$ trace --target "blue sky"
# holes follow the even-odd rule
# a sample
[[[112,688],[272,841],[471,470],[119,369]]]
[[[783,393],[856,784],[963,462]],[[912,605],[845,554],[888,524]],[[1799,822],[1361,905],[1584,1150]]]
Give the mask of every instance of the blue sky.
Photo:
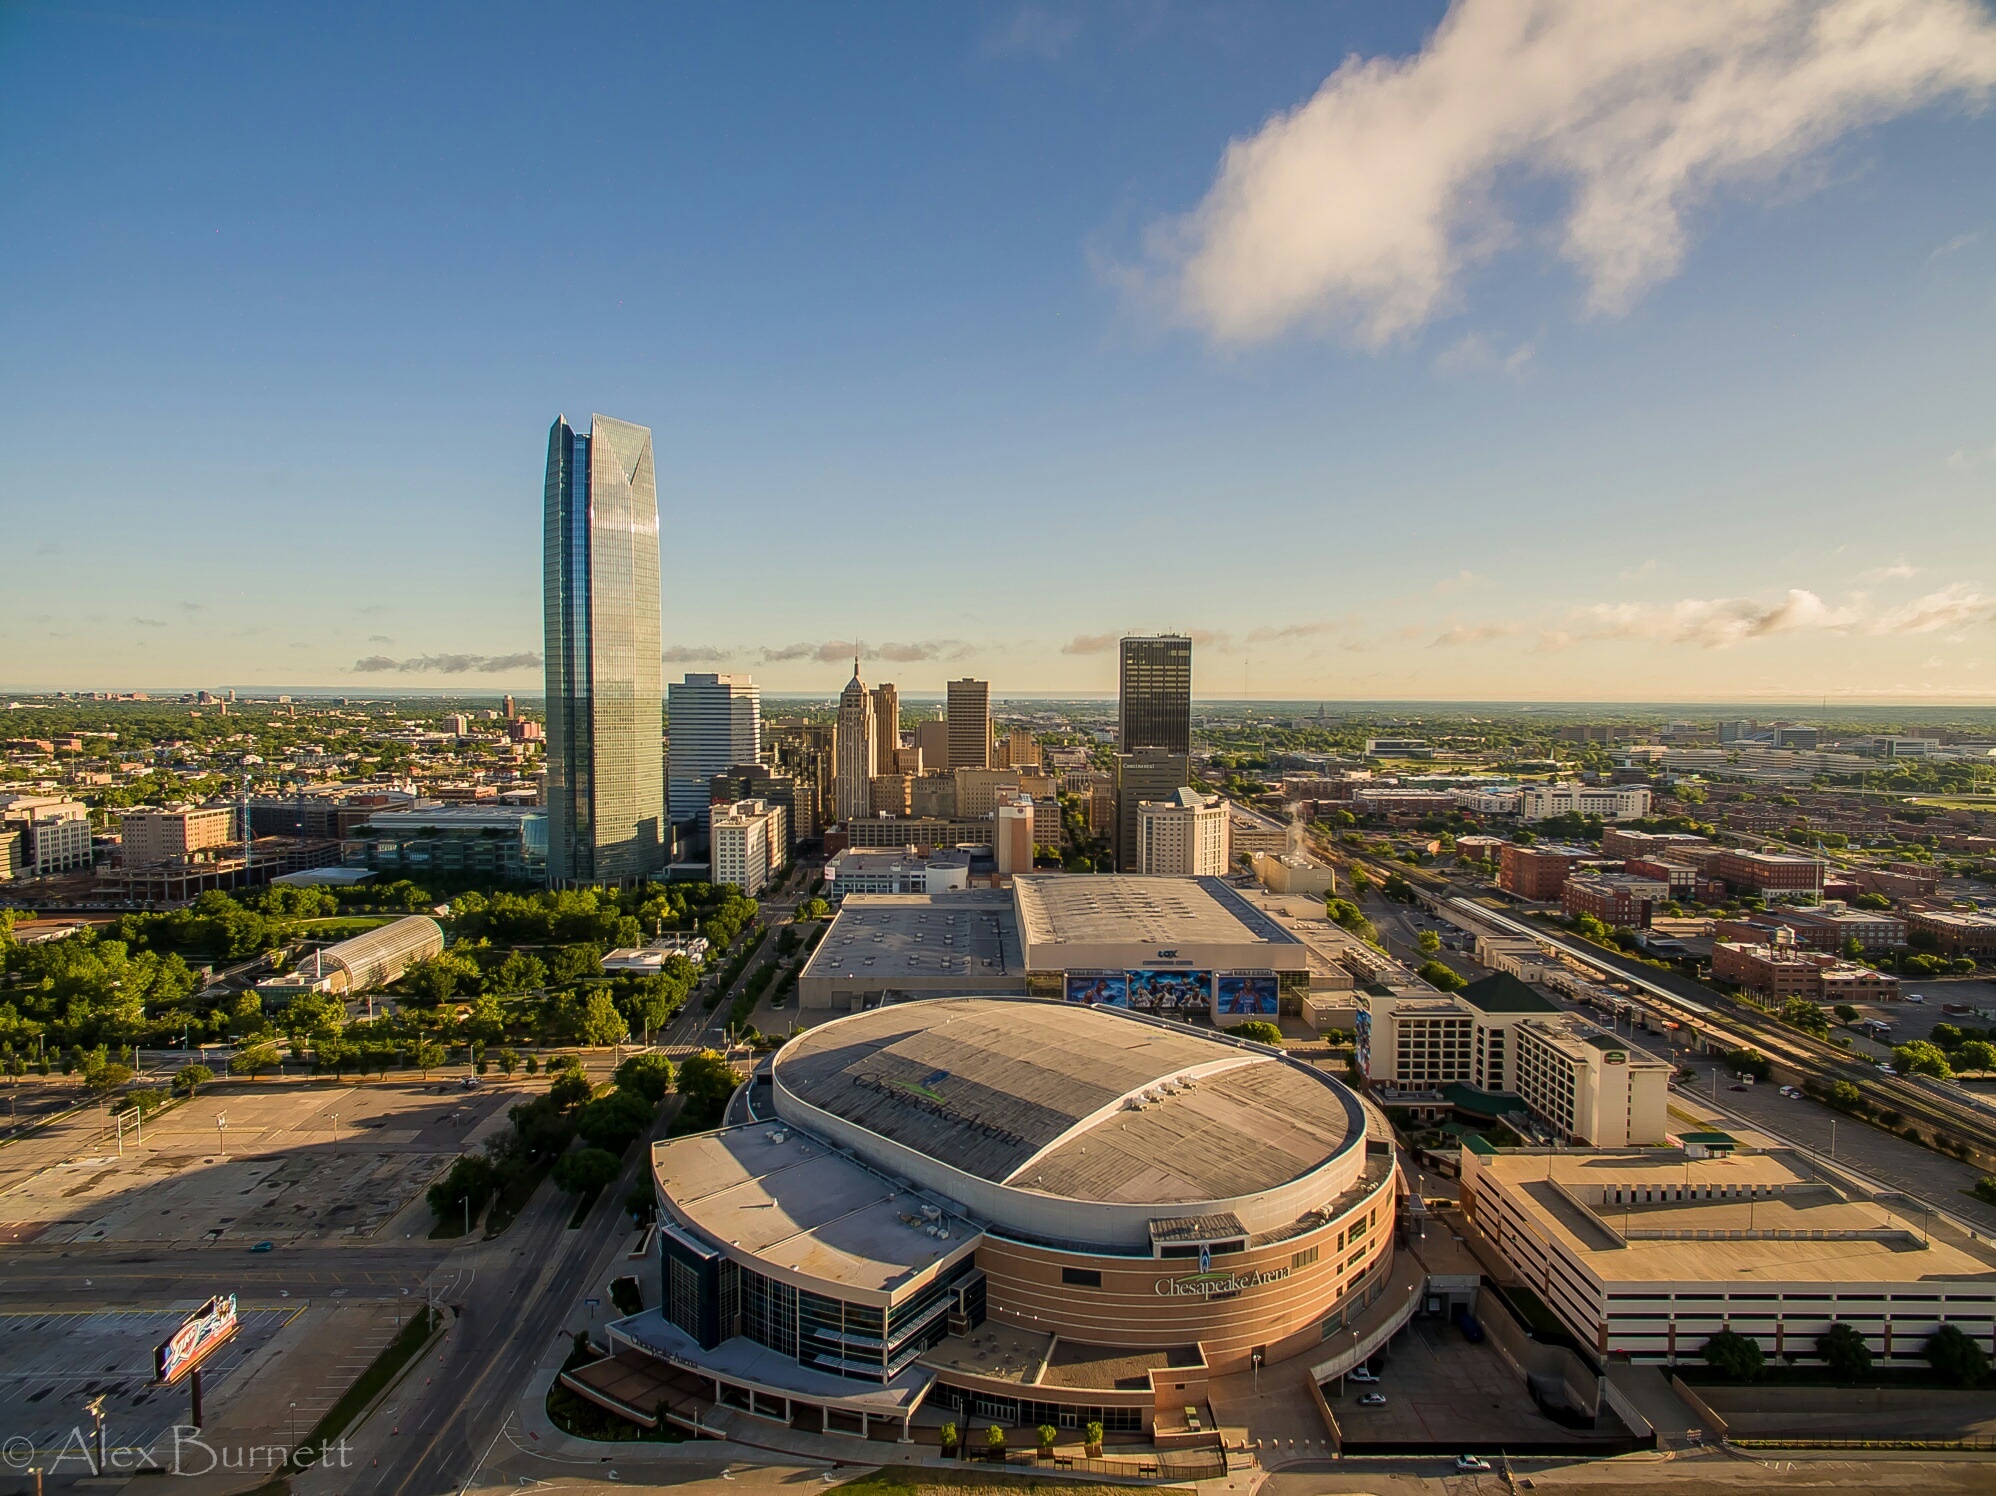
[[[1822,24],[1850,6],[1770,0],[1760,32],[1697,0],[1606,28],[1603,6],[1545,0],[1525,34],[1489,4],[708,7],[152,6],[0,4],[0,537],[0,683],[21,688],[250,685],[536,688],[536,668],[478,669],[539,650],[539,492],[548,421],[601,411],[654,429],[661,496],[667,669],[738,668],[775,690],[837,689],[847,640],[865,642],[869,675],[923,691],[970,672],[1006,691],[1111,691],[1110,636],[1129,629],[1194,631],[1201,694],[1376,698],[1996,697],[1996,120],[1996,19],[1977,0],[1911,0],[1857,39]]]

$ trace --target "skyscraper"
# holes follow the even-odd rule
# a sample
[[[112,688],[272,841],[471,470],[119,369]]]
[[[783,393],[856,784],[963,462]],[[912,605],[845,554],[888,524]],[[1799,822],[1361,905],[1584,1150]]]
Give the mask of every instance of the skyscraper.
[[[836,762],[836,813],[841,822],[867,817],[871,811],[871,790],[877,734],[873,698],[860,677],[858,660],[855,656],[853,677],[840,696],[835,752]]]
[[[1116,855],[1118,872],[1133,873],[1141,870],[1140,807],[1146,802],[1161,802],[1175,798],[1177,791],[1189,783],[1190,763],[1188,755],[1155,749],[1144,749],[1139,752],[1116,754]]]
[[[1119,693],[1120,713],[1119,751],[1126,754],[1153,748],[1176,754],[1189,754],[1192,641],[1187,636],[1168,636],[1126,637],[1121,640]]]
[[[950,769],[990,767],[992,737],[989,682],[966,678],[947,682],[946,713]]]
[[[875,774],[890,774],[895,772],[895,753],[900,744],[898,692],[894,683],[882,683],[872,691],[876,727],[876,744],[874,758]]]
[[[660,590],[657,499],[650,430],[595,415],[588,435],[578,434],[559,416],[550,431],[544,495],[544,594],[549,880],[556,885],[628,883],[662,870],[666,856],[664,770],[661,739]]]
[[[668,759],[668,802],[672,821],[708,826],[713,777],[739,765],[753,765],[762,759],[759,690],[747,675],[691,673],[667,687]]]

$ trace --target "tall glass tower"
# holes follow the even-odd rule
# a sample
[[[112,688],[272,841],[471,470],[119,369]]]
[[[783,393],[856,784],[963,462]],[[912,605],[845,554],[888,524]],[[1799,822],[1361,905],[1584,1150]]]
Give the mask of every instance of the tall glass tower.
[[[674,822],[708,828],[712,780],[734,768],[760,763],[762,746],[758,689],[747,675],[692,673],[667,688],[669,735],[668,770],[669,811]]]
[[[1120,642],[1120,725],[1118,751],[1127,755],[1151,748],[1178,755],[1189,754],[1192,640],[1186,636],[1125,636]]]
[[[551,427],[546,471],[544,522],[544,601],[547,732],[548,876],[553,886],[631,883],[661,872],[666,861],[658,516],[651,436],[648,428],[594,415],[588,435],[577,434],[561,416]]]

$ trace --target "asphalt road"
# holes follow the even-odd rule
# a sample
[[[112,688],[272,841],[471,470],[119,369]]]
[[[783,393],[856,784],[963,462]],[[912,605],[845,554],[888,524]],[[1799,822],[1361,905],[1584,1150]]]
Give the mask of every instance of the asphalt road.
[[[0,1275],[0,1309],[102,1307],[105,1303],[150,1305],[207,1293],[206,1285],[260,1302],[331,1295],[341,1288],[354,1297],[420,1287],[449,1252],[443,1245],[372,1245],[283,1248],[268,1254],[255,1254],[232,1242],[229,1246],[153,1251],[121,1244],[97,1245],[9,1246]]]

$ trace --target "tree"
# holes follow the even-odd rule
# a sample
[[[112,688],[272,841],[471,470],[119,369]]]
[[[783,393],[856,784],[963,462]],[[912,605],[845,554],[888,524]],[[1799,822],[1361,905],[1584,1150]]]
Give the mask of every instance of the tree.
[[[1441,947],[1441,941],[1439,935],[1432,929],[1422,929],[1417,936],[1417,946],[1424,954],[1433,955],[1438,952]]]
[[[1723,1057],[1723,1062],[1727,1068],[1737,1074],[1753,1076],[1755,1080],[1764,1082],[1772,1075],[1771,1063],[1765,1055],[1755,1049],[1743,1047],[1727,1051]]]
[[[474,1217],[497,1186],[497,1172],[492,1161],[482,1155],[465,1155],[456,1159],[444,1176],[429,1188],[426,1198],[437,1220],[445,1224],[461,1221],[467,1208]]]
[[[84,1072],[84,1083],[87,1089],[97,1096],[105,1096],[127,1084],[133,1078],[133,1071],[130,1066],[101,1059],[92,1060]]]
[[[1057,1427],[1050,1424],[1041,1424],[1036,1430],[1038,1447],[1042,1457],[1048,1456],[1055,1446],[1058,1435]]]
[[[1873,892],[1867,892],[1859,895],[1853,902],[1856,907],[1873,911],[1883,911],[1893,908],[1892,900],[1884,895]]]
[[[1276,1024],[1262,1020],[1250,1020],[1232,1027],[1229,1032],[1238,1037],[1252,1041],[1270,1045],[1279,1046],[1282,1041],[1281,1031]]]
[[[1757,1341],[1726,1329],[1704,1342],[1700,1353],[1705,1362],[1716,1370],[1736,1380],[1750,1382],[1756,1380],[1764,1369],[1765,1357]]]
[[[496,1052],[494,1058],[503,1074],[510,1077],[518,1067],[520,1063],[520,1056],[517,1051],[511,1048],[502,1048]]]
[[[1832,1085],[1828,1094],[1828,1104],[1835,1109],[1846,1112],[1855,1112],[1862,1104],[1862,1093],[1854,1083],[1847,1081],[1838,1081]]]
[[[577,1130],[587,1144],[620,1155],[651,1122],[657,1105],[635,1090],[616,1089],[582,1107],[577,1117]]]
[[[604,1046],[622,1042],[629,1036],[628,1023],[608,992],[599,990],[591,993],[587,999],[579,1027],[578,1037],[585,1045]]]
[[[637,1091],[645,1096],[656,1106],[672,1088],[674,1071],[671,1059],[662,1053],[651,1052],[632,1056],[617,1067],[612,1079],[619,1088]]]
[[[443,1045],[433,1040],[418,1038],[410,1048],[409,1053],[411,1061],[422,1070],[426,1080],[430,1070],[446,1063],[447,1053]]]
[[[1985,1072],[1996,1068],[1996,1046],[1985,1040],[1967,1040],[1954,1052],[1951,1062],[1954,1068],[1961,1071]]]
[[[1084,1427],[1084,1440],[1087,1451],[1091,1456],[1099,1456],[1104,1434],[1104,1425],[1098,1421],[1090,1421]]]
[[[622,1170],[617,1155],[599,1148],[585,1148],[563,1154],[558,1160],[553,1171],[553,1177],[558,1187],[570,1193],[579,1195],[599,1190],[613,1182]]]
[[[1417,975],[1431,986],[1445,992],[1457,991],[1469,985],[1466,979],[1438,960],[1429,960],[1418,969]]]
[[[557,1074],[549,1089],[548,1098],[558,1110],[568,1110],[582,1106],[592,1098],[594,1090],[585,1073],[578,1069],[564,1070]]]
[[[155,1088],[138,1088],[127,1092],[121,1097],[114,1110],[118,1111],[137,1110],[142,1117],[158,1109],[169,1100],[169,1092]]]
[[[699,1111],[718,1114],[740,1082],[740,1076],[718,1051],[704,1049],[682,1061],[676,1083],[677,1088],[689,1106]]]
[[[197,1063],[191,1063],[178,1068],[173,1081],[173,1088],[176,1092],[190,1096],[196,1094],[201,1086],[206,1084],[214,1079],[214,1073],[208,1066]]]
[[[1820,1006],[1811,1000],[1799,996],[1786,999],[1779,1015],[1781,1021],[1801,1031],[1820,1037],[1828,1035],[1830,1025]]]
[[[1989,1357],[1977,1342],[1955,1325],[1945,1323],[1929,1338],[1924,1349],[1925,1358],[1937,1373],[1966,1388],[1978,1385],[1987,1377],[1990,1367]]]
[[[800,923],[818,920],[829,919],[831,911],[829,905],[823,898],[812,898],[799,906],[795,916],[795,921]]]
[[[1858,1009],[1852,1005],[1844,1003],[1834,1005],[1833,1012],[1838,1021],[1847,1025],[1856,1021],[1860,1015]]]
[[[230,1074],[247,1075],[253,1080],[260,1071],[278,1065],[280,1061],[280,1054],[276,1043],[268,1041],[251,1042],[242,1048],[227,1062]]]
[[[1348,882],[1352,895],[1356,898],[1362,898],[1374,888],[1373,879],[1368,870],[1354,863],[1350,868]]]
[[[987,1427],[986,1439],[987,1447],[994,1451],[1001,1451],[1005,1448],[1006,1439],[1004,1429],[995,1423]]]
[[[1892,1062],[1903,1075],[1923,1074],[1938,1080],[1948,1080],[1953,1072],[1945,1053],[1934,1044],[1923,1040],[1915,1040],[1893,1047]]]
[[[1859,1380],[1871,1371],[1873,1356],[1862,1335],[1850,1325],[1838,1321],[1815,1339],[1816,1354],[1839,1381],[1853,1382]]]

